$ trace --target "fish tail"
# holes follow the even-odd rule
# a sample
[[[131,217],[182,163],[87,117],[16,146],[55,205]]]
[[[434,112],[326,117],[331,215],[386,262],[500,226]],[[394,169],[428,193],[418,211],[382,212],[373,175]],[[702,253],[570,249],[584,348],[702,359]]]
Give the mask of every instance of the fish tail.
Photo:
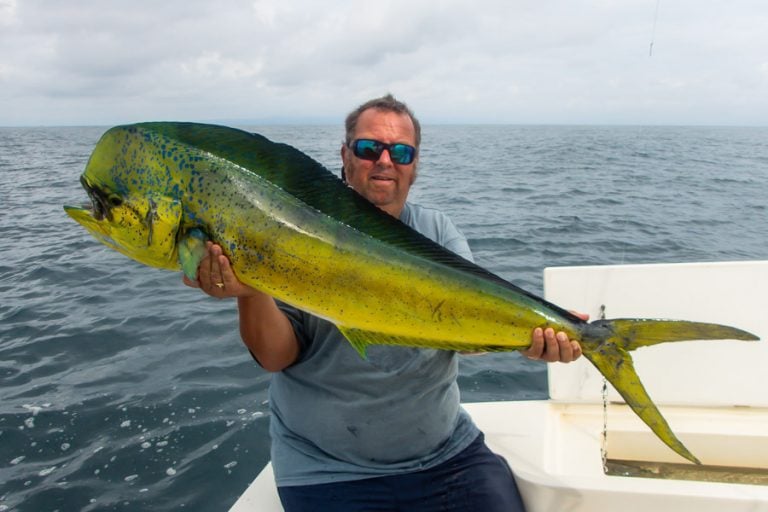
[[[691,462],[700,464],[699,460],[688,450],[672,431],[669,425],[651,399],[635,371],[632,359],[628,351],[641,347],[671,341],[720,339],[757,340],[756,336],[743,330],[721,325],[695,322],[635,319],[598,320],[588,325],[584,333],[584,341],[595,346],[594,350],[585,350],[584,354],[600,371],[624,399],[629,407],[641,418],[662,441],[674,451]]]
[[[612,338],[613,341],[626,350],[633,350],[641,347],[654,345],[667,342],[696,340],[731,340],[754,341],[760,339],[753,334],[743,330],[728,326],[709,323],[675,320],[641,319],[614,319],[610,320],[600,320],[590,323],[587,329],[587,336],[591,336],[597,339]]]
[[[676,436],[646,391],[635,370],[630,354],[615,344],[608,342],[595,351],[585,351],[584,356],[591,361],[614,387],[624,399],[629,407],[641,418],[662,441],[674,451],[691,462],[700,464],[699,460],[692,454]]]

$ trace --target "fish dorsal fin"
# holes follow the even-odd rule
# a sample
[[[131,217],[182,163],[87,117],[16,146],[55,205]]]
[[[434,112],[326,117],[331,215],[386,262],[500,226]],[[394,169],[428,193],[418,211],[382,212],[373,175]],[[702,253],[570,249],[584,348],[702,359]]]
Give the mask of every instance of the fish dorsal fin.
[[[261,135],[223,126],[194,123],[158,122],[133,125],[124,128],[150,131],[232,162],[246,170],[259,176],[294,196],[309,206],[361,232],[416,256],[465,272],[470,273],[529,297],[580,323],[578,318],[446,249],[378,208],[345,184],[339,178],[313,159],[288,144],[274,142]]]

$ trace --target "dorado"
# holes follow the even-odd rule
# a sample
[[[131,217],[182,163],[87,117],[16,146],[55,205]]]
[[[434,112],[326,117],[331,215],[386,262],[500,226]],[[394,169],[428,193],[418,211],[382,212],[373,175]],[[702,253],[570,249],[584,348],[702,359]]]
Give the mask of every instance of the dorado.
[[[713,324],[668,320],[634,319],[601,320],[588,323],[439,246],[366,201],[318,163],[288,145],[274,143],[261,136],[226,127],[188,123],[146,123],[112,128],[100,139],[80,180],[92,202],[85,208],[65,207],[66,212],[104,244],[143,264],[171,270],[181,269],[193,279],[208,239],[221,245],[241,281],[285,302],[332,321],[364,357],[367,344],[389,344],[466,351],[509,351],[527,348],[534,327],[553,327],[582,342],[583,352],[657,436],[678,454],[698,464],[697,460],[677,438],[648,395],[634,369],[628,350],[670,341],[717,339],[757,340],[754,335],[735,328]]]

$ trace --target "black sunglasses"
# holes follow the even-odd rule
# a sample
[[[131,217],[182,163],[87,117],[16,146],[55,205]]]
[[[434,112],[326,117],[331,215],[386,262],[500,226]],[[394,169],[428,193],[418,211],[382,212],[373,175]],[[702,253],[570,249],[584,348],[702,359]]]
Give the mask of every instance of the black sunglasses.
[[[371,139],[356,139],[349,146],[352,150],[355,156],[361,159],[372,161],[377,161],[380,157],[384,150],[388,150],[390,158],[394,163],[405,165],[410,164],[414,161],[416,154],[416,148],[410,145],[399,143],[390,144]]]

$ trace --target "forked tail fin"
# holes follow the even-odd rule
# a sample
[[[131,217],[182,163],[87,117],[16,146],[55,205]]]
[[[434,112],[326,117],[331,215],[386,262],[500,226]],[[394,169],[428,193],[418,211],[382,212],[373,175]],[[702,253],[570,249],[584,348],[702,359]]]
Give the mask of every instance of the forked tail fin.
[[[633,350],[637,348],[668,342],[698,340],[732,340],[755,341],[760,339],[753,334],[743,330],[728,326],[717,324],[677,320],[643,319],[612,319],[610,320],[600,320],[590,323],[588,327],[588,336],[592,334],[592,329],[605,329],[602,333],[595,333],[600,338],[609,337],[612,341],[626,350]]]
[[[599,320],[588,325],[584,334],[585,349],[584,354],[608,380],[624,399],[629,406],[667,446],[686,459],[697,464],[701,463],[683,444],[676,436],[651,399],[635,371],[629,351],[637,348],[671,341],[728,339],[745,340],[758,340],[759,338],[748,332],[731,327],[714,324],[680,321],[635,319],[617,319],[615,320]]]

